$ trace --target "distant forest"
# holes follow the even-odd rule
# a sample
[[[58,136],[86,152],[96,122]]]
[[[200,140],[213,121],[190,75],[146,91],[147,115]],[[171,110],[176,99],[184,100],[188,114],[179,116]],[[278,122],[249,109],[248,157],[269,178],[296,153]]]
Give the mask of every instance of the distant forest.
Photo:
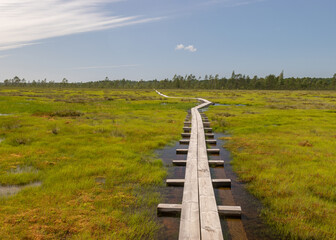
[[[221,78],[217,75],[207,75],[197,78],[192,74],[184,76],[176,75],[171,79],[140,81],[135,81],[123,79],[121,80],[109,80],[107,76],[105,80],[88,82],[82,82],[70,83],[65,77],[61,82],[47,81],[47,79],[29,82],[16,76],[12,79],[7,79],[2,83],[0,83],[1,86],[26,87],[59,87],[82,88],[101,88],[124,89],[151,89],[155,88],[160,89],[217,89],[240,90],[336,90],[336,74],[330,78],[313,78],[309,77],[297,78],[284,78],[284,74],[283,72],[278,76],[272,74],[265,77],[254,76],[252,79],[251,77],[233,72],[231,78]]]

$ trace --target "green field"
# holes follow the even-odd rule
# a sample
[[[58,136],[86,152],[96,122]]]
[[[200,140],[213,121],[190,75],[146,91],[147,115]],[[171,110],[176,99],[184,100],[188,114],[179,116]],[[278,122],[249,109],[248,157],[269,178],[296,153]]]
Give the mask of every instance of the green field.
[[[153,151],[178,138],[187,110],[195,104],[179,100],[164,100],[152,91],[74,90],[41,89],[37,90],[13,89],[1,89],[0,94],[0,114],[9,114],[0,116],[0,157],[0,185],[22,185],[39,182],[42,186],[25,188],[15,196],[0,197],[0,239],[154,239],[159,225],[155,222],[156,206],[161,198],[154,186],[161,185],[166,174],[161,161],[153,155]]]
[[[36,184],[25,188],[16,195],[0,197],[0,239],[155,239],[160,225],[155,221],[156,205],[161,201],[157,186],[162,185],[167,170],[152,152],[179,138],[186,112],[196,102],[180,99],[164,99],[151,90],[113,90],[91,89],[83,90],[61,89],[1,88],[0,95],[0,186]],[[336,239],[336,93],[324,91],[188,91],[163,90],[164,95],[202,97],[222,105],[209,107],[207,114],[215,131],[230,134],[225,145],[232,153],[234,168],[242,180],[248,183],[248,189],[264,203],[263,217],[281,233],[284,239]]]

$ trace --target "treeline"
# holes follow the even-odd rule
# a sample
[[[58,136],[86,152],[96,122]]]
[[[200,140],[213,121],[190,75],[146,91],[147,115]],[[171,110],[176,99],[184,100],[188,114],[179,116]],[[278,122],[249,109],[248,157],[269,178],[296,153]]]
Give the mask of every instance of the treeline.
[[[123,79],[121,80],[109,80],[107,77],[105,80],[88,82],[82,82],[70,83],[65,77],[61,82],[47,81],[47,79],[30,82],[15,76],[13,79],[7,79],[0,85],[7,86],[34,87],[62,87],[85,88],[102,88],[125,89],[149,89],[153,88],[162,89],[211,89],[254,90],[336,90],[336,74],[330,78],[312,78],[308,77],[300,78],[284,78],[283,72],[278,76],[272,74],[265,77],[254,76],[252,79],[251,77],[233,72],[231,78],[221,78],[217,75],[207,75],[203,78],[197,78],[192,74],[184,76],[176,75],[171,79],[140,81],[135,81]]]

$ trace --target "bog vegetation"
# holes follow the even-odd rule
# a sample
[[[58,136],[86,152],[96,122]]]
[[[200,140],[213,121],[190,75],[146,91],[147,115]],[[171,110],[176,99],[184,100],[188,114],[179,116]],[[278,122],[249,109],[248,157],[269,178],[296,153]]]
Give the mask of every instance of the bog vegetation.
[[[15,195],[0,197],[0,239],[33,239],[156,239],[156,233],[160,227],[155,220],[156,208],[160,196],[155,187],[163,183],[166,173],[161,161],[153,155],[153,150],[179,138],[186,111],[196,103],[187,100],[164,99],[151,90],[131,90],[51,88],[17,88],[9,87],[0,89],[0,186],[28,186]],[[247,188],[264,203],[263,216],[286,239],[336,239],[336,93],[332,91],[273,91],[165,90],[165,94],[173,96],[202,97],[218,104],[209,108],[207,114],[215,131],[227,133],[226,146],[232,153],[234,167],[242,180],[247,183]]]
[[[166,173],[161,161],[153,155],[153,151],[178,138],[186,111],[195,104],[187,101],[162,99],[154,91],[77,90],[45,89],[0,89],[0,239],[156,239],[156,233],[160,226],[155,219],[156,213],[156,206],[161,198],[155,187],[162,184]],[[21,186],[21,191],[16,193]]]
[[[212,106],[207,114],[217,130],[231,135],[226,142],[226,146],[232,154],[234,167],[241,179],[247,183],[248,189],[264,203],[263,217],[281,233],[284,239],[336,239],[336,114],[336,92],[298,91],[217,91],[209,93],[201,93],[210,100],[223,104],[223,106]]]

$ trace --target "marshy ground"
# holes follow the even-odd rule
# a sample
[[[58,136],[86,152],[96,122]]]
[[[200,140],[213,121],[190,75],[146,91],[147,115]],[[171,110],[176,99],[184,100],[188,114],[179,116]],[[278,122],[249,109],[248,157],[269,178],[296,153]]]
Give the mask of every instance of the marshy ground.
[[[157,186],[163,186],[167,169],[153,152],[179,138],[187,110],[196,104],[192,100],[164,99],[151,90],[141,90],[61,89],[1,88],[0,93],[0,185],[0,239],[156,239],[157,233],[162,226],[156,221],[156,205],[161,201]],[[162,93],[173,96],[183,96],[202,97],[219,104],[208,109],[207,115],[216,131],[228,134],[226,145],[233,157],[232,163],[241,180],[247,182],[248,190],[265,204],[261,215],[286,239],[336,239],[336,100],[336,92],[320,91],[182,91],[169,90]],[[18,191],[10,193],[4,188]]]

